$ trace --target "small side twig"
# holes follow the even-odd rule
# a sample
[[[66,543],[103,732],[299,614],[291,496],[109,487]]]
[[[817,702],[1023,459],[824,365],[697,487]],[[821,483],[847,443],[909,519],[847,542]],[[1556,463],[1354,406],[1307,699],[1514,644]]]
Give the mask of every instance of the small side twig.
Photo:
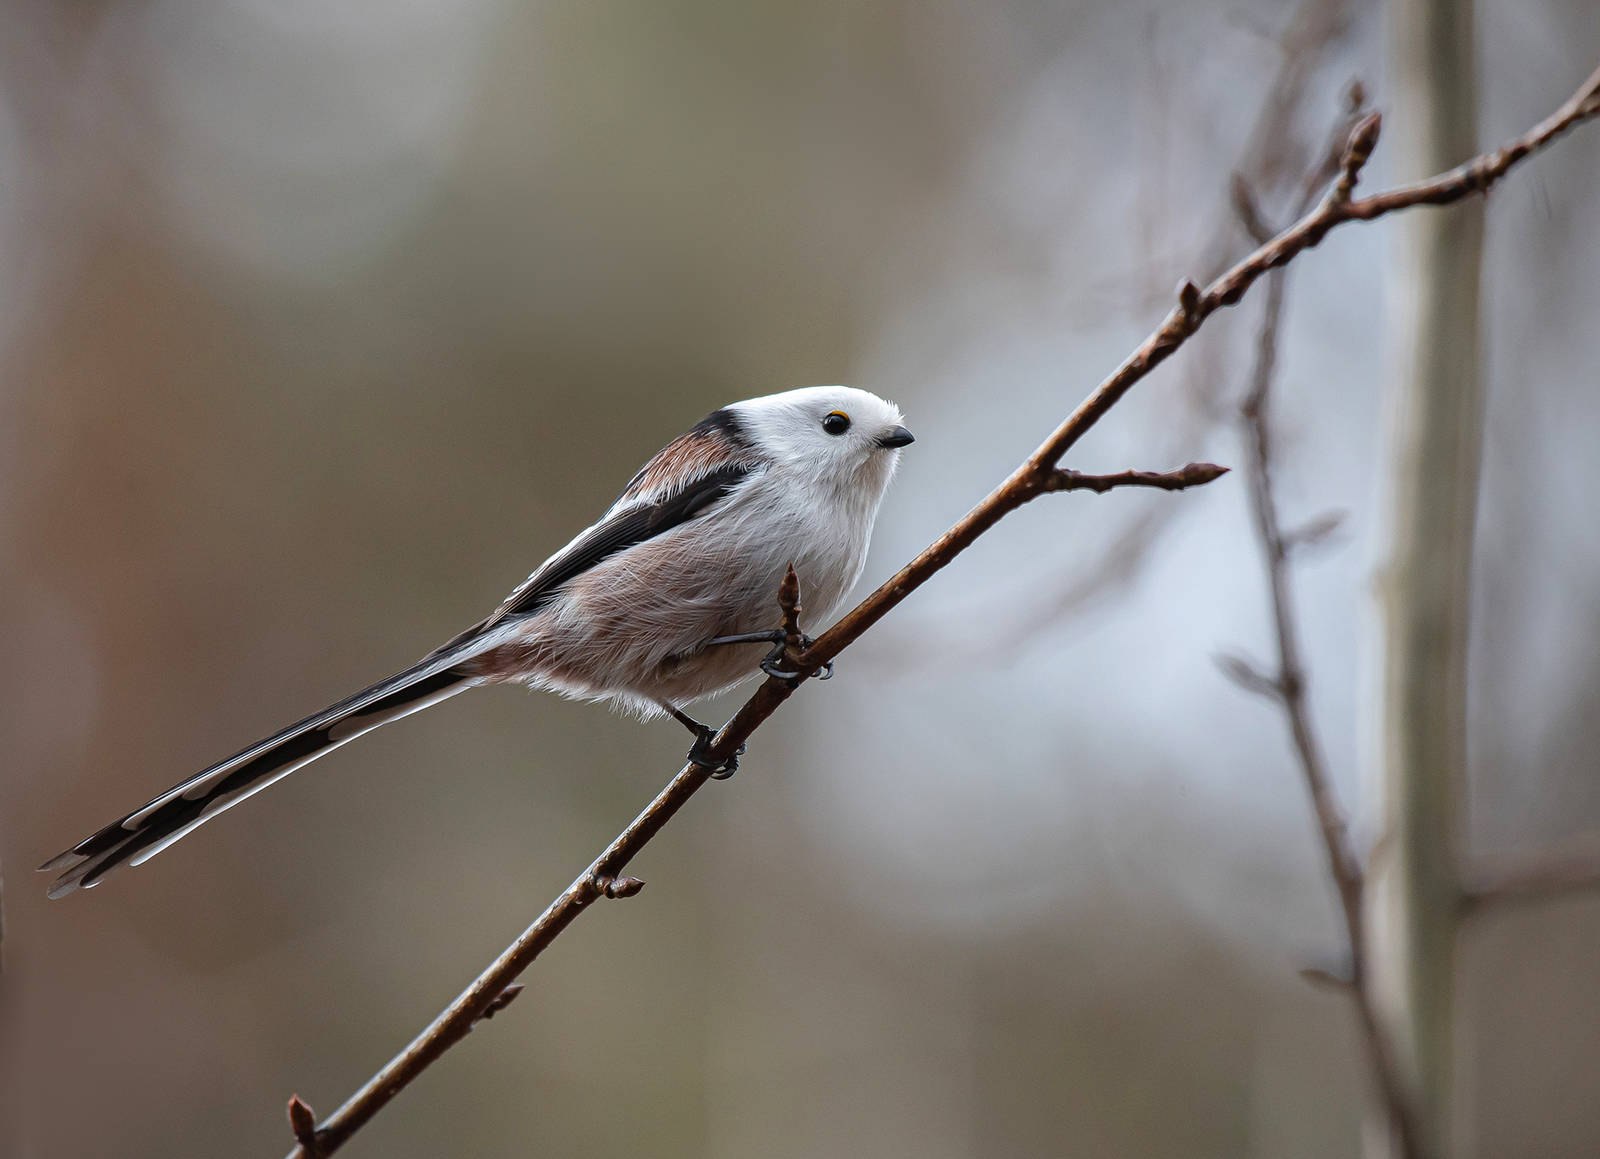
[[[784,634],[784,662],[789,671],[802,671],[799,659],[808,641],[801,629],[799,619],[802,609],[800,601],[800,585],[794,566],[790,562],[779,588],[778,599],[781,616],[781,627]]]
[[[1478,869],[1469,873],[1461,899],[1463,917],[1479,914],[1490,908],[1508,904],[1540,902],[1573,894],[1600,891],[1600,847],[1592,839],[1583,847],[1567,851],[1547,853],[1524,859]]]
[[[1270,80],[1263,88],[1235,170],[1257,190],[1275,194],[1302,178],[1296,126],[1327,58],[1349,32],[1362,5],[1354,0],[1300,0],[1286,15],[1276,40],[1277,62]],[[1148,561],[1154,545],[1181,515],[1179,505],[1153,505],[1132,518],[1069,582],[1048,584],[1041,593],[1028,588],[1007,598],[1004,614],[984,617],[983,633],[966,648],[990,664],[1049,637],[1048,630],[1101,598],[1127,589]],[[1155,449],[1158,457],[1189,451],[1227,418],[1220,400],[1221,352],[1216,348],[1193,351],[1171,393],[1185,401],[1185,413],[1161,425],[1167,450]],[[1197,191],[1188,191],[1183,203],[1150,206],[1150,221],[1177,222],[1204,238],[1194,248],[1193,267],[1201,273],[1195,280],[1206,285],[1229,267],[1238,247],[1236,215],[1226,203],[1207,210],[1207,220],[1196,223],[1185,213],[1199,204]],[[892,651],[903,660],[912,644],[933,635],[914,622],[904,628]],[[1334,177],[1338,154],[1314,187],[1319,194]],[[1359,85],[1352,85],[1346,100],[1358,107],[1365,102]],[[956,643],[942,635],[938,647],[948,661]],[[1139,297],[1150,300],[1147,289]]]
[[[1100,494],[1120,487],[1140,487],[1171,491],[1178,491],[1212,482],[1229,472],[1230,468],[1211,463],[1193,462],[1177,470],[1166,472],[1157,472],[1130,470],[1109,474],[1089,474],[1059,467],[1049,475],[1042,489],[1047,492],[1084,490]]]
[[[1265,673],[1256,663],[1236,654],[1226,653],[1214,658],[1223,675],[1244,691],[1276,702],[1282,700],[1283,692],[1281,683],[1277,675]]]
[[[1299,969],[1299,976],[1310,985],[1335,992],[1347,994],[1353,992],[1353,980],[1348,971],[1337,971],[1315,966],[1309,966]]]
[[[1347,514],[1341,510],[1332,510],[1313,517],[1297,527],[1284,530],[1282,534],[1285,548],[1291,551],[1313,547],[1324,543],[1334,536],[1345,520]]]

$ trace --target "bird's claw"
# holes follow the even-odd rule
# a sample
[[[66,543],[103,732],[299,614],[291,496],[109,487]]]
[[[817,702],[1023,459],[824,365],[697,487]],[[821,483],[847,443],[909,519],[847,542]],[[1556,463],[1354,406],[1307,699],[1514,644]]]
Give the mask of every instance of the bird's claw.
[[[770,642],[775,646],[759,664],[760,670],[768,676],[785,681],[797,681],[804,673],[784,667],[783,663],[788,657],[789,637],[783,629],[716,637],[706,642],[708,646]],[[828,661],[810,673],[812,678],[820,680],[831,679],[834,673],[833,661]],[[799,651],[808,650],[815,642],[810,636],[802,634],[800,638]]]
[[[780,666],[787,658],[787,639],[781,639],[776,642],[774,649],[759,663],[760,670],[771,677],[787,681],[799,680],[803,674],[799,671],[786,669]],[[829,661],[811,673],[812,678],[819,680],[828,680],[834,676],[834,663]],[[815,642],[808,636],[802,637],[801,651],[808,649]]]
[[[730,756],[719,761],[709,757],[709,751],[718,731],[702,724],[697,731],[697,738],[686,756],[688,761],[706,770],[712,780],[725,780],[730,778],[737,772],[739,757],[746,752],[746,745],[741,743],[736,751]]]

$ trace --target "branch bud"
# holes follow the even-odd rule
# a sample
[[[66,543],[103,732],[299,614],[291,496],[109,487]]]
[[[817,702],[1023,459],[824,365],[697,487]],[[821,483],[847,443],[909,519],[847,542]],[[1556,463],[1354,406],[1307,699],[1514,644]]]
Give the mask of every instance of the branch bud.
[[[1370,158],[1381,134],[1382,118],[1380,113],[1372,112],[1361,118],[1352,128],[1341,159],[1341,173],[1333,194],[1333,200],[1338,203],[1348,202],[1352,196],[1362,170]]]
[[[319,1159],[320,1151],[316,1133],[316,1117],[313,1109],[296,1094],[292,1094],[287,1105],[287,1114],[292,1133],[307,1159]]]
[[[1191,328],[1199,324],[1199,309],[1202,298],[1202,291],[1192,280],[1185,278],[1179,285],[1177,289],[1179,305],[1186,327]]]
[[[606,897],[612,899],[619,899],[631,897],[639,893],[645,886],[645,881],[636,877],[625,876],[612,879],[605,883],[603,892]]]

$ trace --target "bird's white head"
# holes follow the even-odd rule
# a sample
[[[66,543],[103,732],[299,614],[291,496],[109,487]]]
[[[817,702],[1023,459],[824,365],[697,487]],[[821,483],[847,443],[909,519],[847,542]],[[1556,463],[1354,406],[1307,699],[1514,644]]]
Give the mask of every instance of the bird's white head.
[[[820,386],[803,388],[732,404],[728,408],[746,437],[777,465],[812,476],[815,480],[874,490],[880,495],[895,471],[900,449],[914,441],[897,406],[869,392],[844,386]]]

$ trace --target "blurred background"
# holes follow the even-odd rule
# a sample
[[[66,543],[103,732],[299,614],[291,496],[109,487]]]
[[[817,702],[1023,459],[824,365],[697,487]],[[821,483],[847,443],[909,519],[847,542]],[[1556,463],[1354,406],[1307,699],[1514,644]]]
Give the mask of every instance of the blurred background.
[[[1370,0],[1189,0],[781,5],[210,0],[81,5],[10,0],[0,38],[0,810],[14,1076],[6,1142],[21,1156],[279,1155],[291,1145],[282,1106],[293,1090],[326,1114],[422,1026],[571,879],[679,765],[682,731],[507,688],[474,694],[361,740],[104,888],[49,905],[31,866],[180,777],[406,663],[478,617],[598,510],[665,439],[722,402],[802,384],[849,382],[899,401],[918,436],[883,509],[866,583],[883,578],[979,499],[1162,317],[1176,281],[1249,247],[1229,221],[1228,175],[1246,167],[1282,208],[1358,78],[1385,105],[1385,14]],[[1267,606],[1240,475],[1193,493],[1052,496],[1006,521],[842,658],[836,682],[806,687],[756,739],[737,779],[707,788],[632,868],[650,887],[580,922],[538,963],[516,1008],[473,1035],[355,1139],[349,1156],[1348,1156],[1358,1148],[1368,1083],[1348,1001],[1296,976],[1342,953],[1333,895],[1280,715],[1219,677],[1215,653],[1269,654]],[[1600,612],[1595,305],[1600,293],[1600,138],[1591,128],[1514,174],[1492,198],[1484,272],[1489,406],[1475,611],[1468,856],[1525,853],[1600,829]],[[1365,813],[1387,267],[1391,226],[1348,228],[1295,266],[1278,409],[1279,493],[1289,522],[1341,508],[1341,533],[1298,570],[1315,708],[1343,799]],[[1469,1155],[1578,1156],[1600,1151],[1600,897],[1581,897],[1476,916],[1461,934],[1457,1084]],[[1082,470],[1243,461],[1235,419],[1260,301],[1253,297],[1139,389],[1073,455]],[[1556,107],[1600,57],[1593,0],[1484,0],[1479,29],[1483,142],[1517,134]]]

